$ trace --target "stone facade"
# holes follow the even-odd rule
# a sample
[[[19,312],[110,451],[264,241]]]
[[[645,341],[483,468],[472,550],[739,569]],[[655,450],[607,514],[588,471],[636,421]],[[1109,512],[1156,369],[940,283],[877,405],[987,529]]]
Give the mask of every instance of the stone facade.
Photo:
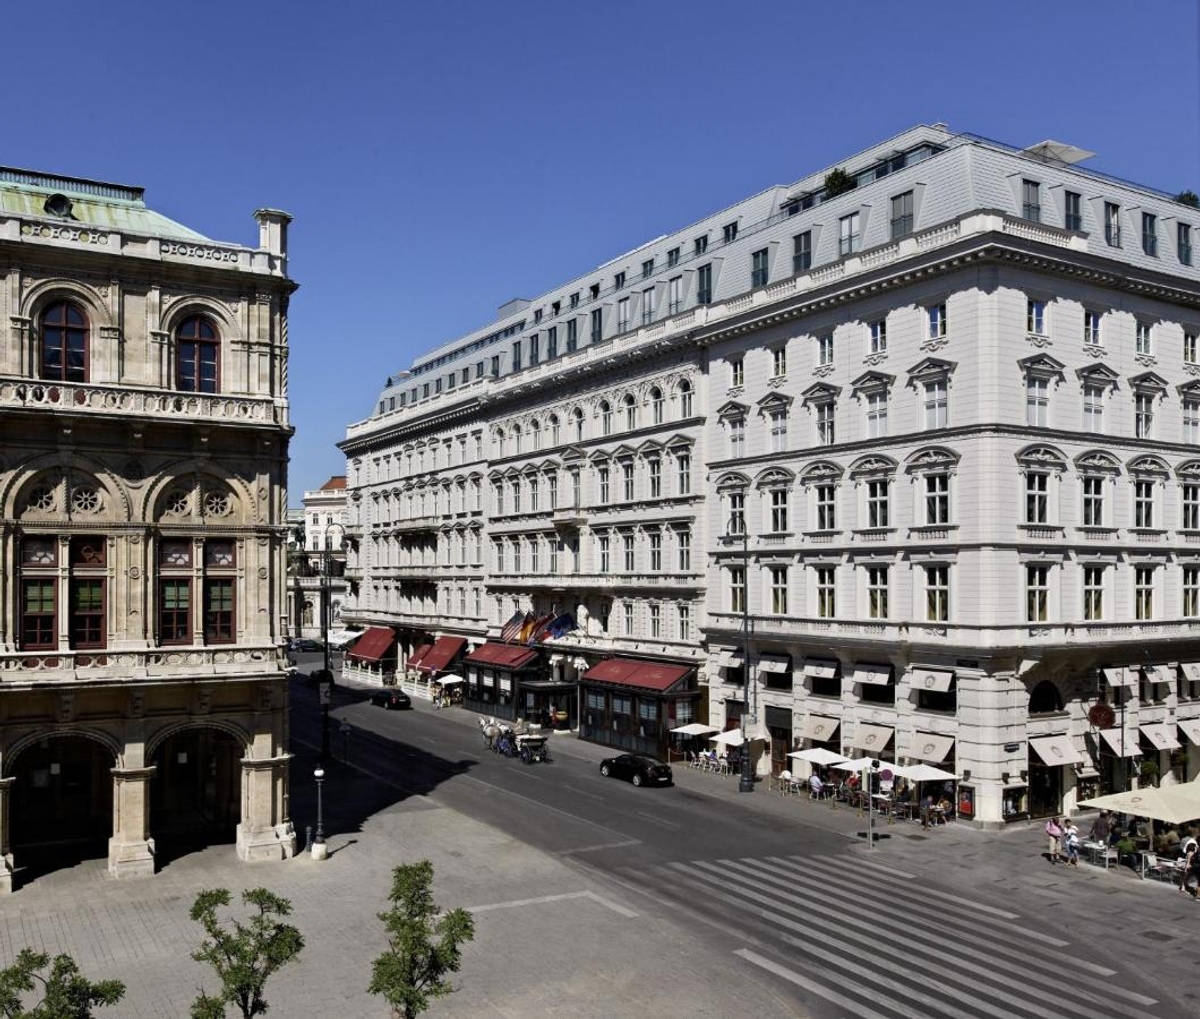
[[[287,389],[287,214],[260,209],[258,248],[213,242],[145,207],[140,188],[0,169],[0,313],[9,335],[0,352],[0,418],[6,438],[0,457],[0,557],[0,854],[0,889],[11,890],[23,850],[107,836],[110,873],[118,877],[153,873],[159,834],[198,827],[217,815],[235,824],[238,856],[245,860],[279,859],[293,854],[296,842],[288,816],[287,691],[278,647],[285,620],[286,467],[289,436]]]
[[[318,489],[304,492],[303,507],[294,526],[289,597],[291,608],[292,634],[320,640],[326,627],[332,631],[340,631],[343,605],[346,593],[344,570],[345,512],[346,497],[344,476],[334,476]]]
[[[828,169],[761,193],[535,298],[506,304],[496,322],[434,350],[386,381],[374,414],[347,431],[353,616],[422,633],[495,634],[512,609],[581,609],[589,624],[552,653],[583,665],[611,653],[701,664],[711,724],[729,727],[745,714],[766,740],[759,771],[787,768],[790,749],[815,744],[892,761],[943,764],[960,775],[962,814],[984,825],[1072,809],[1082,794],[1146,780],[1185,781],[1200,772],[1200,279],[1191,248],[1200,212],[1158,192],[1080,169],[1080,151],[1052,144],[1021,151],[936,126],[916,128],[844,161],[854,187],[834,195],[823,188]],[[679,540],[686,533],[689,559],[682,570]]]

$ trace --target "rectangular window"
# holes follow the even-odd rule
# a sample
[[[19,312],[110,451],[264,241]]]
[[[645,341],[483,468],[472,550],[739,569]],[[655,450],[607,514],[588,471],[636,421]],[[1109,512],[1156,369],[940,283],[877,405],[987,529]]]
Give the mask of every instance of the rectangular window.
[[[769,416],[770,440],[770,452],[781,452],[786,451],[788,443],[788,420],[786,408],[777,408],[770,411]]]
[[[745,508],[745,496],[743,491],[731,491],[729,495],[729,526],[731,534],[739,536],[746,531]]]
[[[1082,479],[1083,503],[1083,526],[1088,527],[1100,527],[1104,525],[1104,497],[1103,493],[1104,479],[1100,476],[1089,476],[1085,475]]]
[[[1191,225],[1183,223],[1177,223],[1177,255],[1180,263],[1186,265],[1192,265],[1193,261]]]
[[[499,377],[501,368],[501,359],[499,355],[493,355],[490,360],[490,373],[493,378]],[[422,395],[428,396],[428,392],[426,392]],[[428,390],[428,384],[426,384],[425,389]]]
[[[887,479],[875,479],[869,481],[867,487],[867,522],[869,528],[885,528],[889,526],[890,484]]]
[[[677,474],[677,495],[683,495],[690,494],[690,454],[684,453],[679,453],[676,458]]]
[[[623,570],[626,572],[633,572],[635,568],[635,554],[634,535],[627,534],[622,536],[623,554]]]
[[[625,287],[626,279],[626,273],[623,271],[615,274],[614,279],[614,290],[619,290]]]
[[[595,309],[590,312],[591,336],[591,340],[592,344],[599,343],[603,336],[603,309]]]
[[[623,634],[626,636],[632,636],[634,632],[634,604],[626,602],[623,607]],[[614,698],[613,708],[614,712],[614,729],[617,724],[616,715],[618,704],[618,700],[627,708],[628,702],[627,698]]]
[[[758,287],[766,285],[768,281],[768,249],[762,249],[752,254],[752,276],[751,283],[752,287]]]
[[[659,532],[650,532],[649,537],[650,563],[650,570],[653,572],[662,572],[662,534]]]
[[[207,643],[222,643],[231,642],[235,639],[234,620],[234,579],[205,579],[204,634]]]
[[[1135,325],[1135,350],[1137,354],[1153,355],[1152,342],[1152,325],[1148,322],[1138,321]]]
[[[1137,479],[1134,483],[1134,524],[1135,528],[1149,529],[1154,527],[1154,481],[1144,479]]]
[[[738,222],[733,222],[723,226],[723,243],[728,244],[736,240],[738,233]]]
[[[835,404],[830,401],[818,404],[816,409],[817,445],[832,445],[835,441]]]
[[[771,489],[770,494],[770,511],[771,531],[778,533],[788,531],[789,521],[789,494],[787,489]]]
[[[1029,299],[1027,303],[1027,332],[1036,335],[1046,335],[1045,326],[1045,314],[1046,306],[1044,301]]]
[[[1067,230],[1082,231],[1082,203],[1080,194],[1072,191],[1066,191],[1064,205],[1064,226]]]
[[[590,300],[597,300],[600,294],[601,288],[600,283],[594,283],[589,288]]]
[[[628,502],[634,500],[634,467],[632,463],[623,463],[622,468],[623,496],[623,500]]]
[[[948,387],[945,380],[935,380],[924,384],[924,409],[925,429],[929,430],[948,427]]]
[[[558,353],[557,332],[557,326],[548,327],[547,334],[546,355],[548,360],[556,357]]]
[[[1096,621],[1104,618],[1104,602],[1105,568],[1101,566],[1085,566],[1083,570],[1083,617],[1085,621]]]
[[[541,538],[535,538],[530,540],[530,572],[536,574],[540,572],[540,558]]]
[[[515,371],[522,369],[522,346],[521,341],[514,341],[512,348],[512,370]]]
[[[21,590],[21,645],[23,650],[48,649],[56,648],[58,643],[56,619],[56,580],[49,578],[23,579]]]
[[[949,620],[949,567],[944,565],[925,566],[926,610],[926,617],[927,621],[944,622]]]
[[[641,275],[643,279],[647,279],[653,274],[655,266],[655,260],[653,258],[642,261],[641,268]]]
[[[1139,438],[1151,438],[1153,434],[1153,421],[1154,417],[1153,406],[1154,397],[1149,394],[1136,394],[1135,399],[1135,436]]]
[[[888,599],[889,593],[889,568],[885,566],[870,566],[866,568],[868,607],[868,617],[872,619],[888,619],[889,611]]]
[[[772,613],[778,615],[786,615],[788,611],[788,567],[773,566],[769,568],[770,584],[771,606]]]
[[[1189,482],[1182,485],[1182,528],[1186,530],[1200,530],[1200,483],[1193,483]]]
[[[1200,400],[1192,399],[1183,400],[1182,413],[1183,435],[1184,442],[1191,444],[1200,444]]]
[[[610,469],[606,466],[599,466],[597,472],[598,496],[599,503],[603,505],[610,503]]]
[[[101,578],[85,578],[72,576],[70,583],[70,606],[69,629],[70,647],[75,648],[103,648],[106,643],[105,602],[105,581]]]
[[[925,524],[930,525],[947,525],[950,519],[949,508],[949,475],[945,473],[925,474]]]
[[[1083,391],[1083,401],[1084,417],[1083,428],[1085,432],[1096,434],[1103,434],[1104,394],[1104,390],[1101,386],[1085,385]]]
[[[1136,566],[1135,571],[1135,619],[1140,620],[1149,620],[1154,618],[1154,586],[1155,568],[1147,566]]]
[[[1183,590],[1182,615],[1186,617],[1195,617],[1200,615],[1200,567],[1193,565],[1186,565],[1183,569]]]
[[[745,424],[744,418],[731,418],[728,423],[729,433],[729,456],[733,458],[741,457],[744,452]]]
[[[730,567],[729,573],[730,611],[734,613],[742,613],[746,611],[746,577],[744,567]]]
[[[887,324],[885,319],[879,319],[869,324],[869,352],[873,354],[887,353]]]
[[[775,347],[772,352],[773,378],[784,378],[787,374],[787,356],[786,347]]]
[[[1183,359],[1185,363],[1192,364],[1197,364],[1197,333],[1190,331],[1185,331],[1183,337]]]
[[[680,641],[687,641],[691,639],[690,626],[690,606],[686,604],[680,604],[677,608],[677,623],[678,627],[677,636]],[[686,702],[680,702],[678,707],[682,707]],[[681,713],[677,715],[677,722],[681,716]],[[690,703],[688,707],[690,711]]]
[[[1101,316],[1098,312],[1084,309],[1084,343],[1098,346],[1102,345],[1101,330]]]
[[[159,588],[159,641],[163,644],[173,644],[192,643],[191,599],[191,582],[187,579],[162,579]]]
[[[797,273],[809,270],[812,264],[812,254],[811,231],[806,231],[794,236],[793,241],[794,248],[793,259],[793,272]]]
[[[1022,217],[1033,222],[1040,222],[1041,218],[1040,191],[1040,183],[1026,179],[1022,183]]]
[[[840,218],[839,223],[839,256],[844,256],[858,251],[861,246],[861,239],[859,231],[860,214],[856,212]]]
[[[816,500],[816,526],[818,530],[836,530],[836,486],[831,484],[823,484],[815,486]]]
[[[1049,566],[1040,564],[1026,566],[1026,599],[1027,603],[1026,616],[1028,622],[1045,622],[1048,617],[1049,585]]]
[[[1120,206],[1107,201],[1104,205],[1105,229],[1105,235],[1106,243],[1110,246],[1121,247],[1120,210]]]
[[[730,387],[740,387],[744,385],[744,361],[740,358],[735,359],[731,359],[729,363],[730,367]]]
[[[834,362],[834,338],[832,333],[821,334],[817,339],[818,351],[818,365],[823,366],[832,365]]]
[[[539,363],[540,355],[540,335],[535,333],[530,336],[529,341],[529,362],[530,366],[534,366]]]
[[[708,237],[707,234],[694,239],[694,256],[701,256],[707,252]]]
[[[678,570],[686,572],[691,570],[691,535],[689,530],[681,530],[676,534]]]
[[[630,298],[626,297],[618,300],[617,311],[617,332],[622,333],[628,330],[630,325]]]
[[[1046,378],[1028,377],[1026,381],[1027,393],[1026,400],[1027,416],[1027,425],[1035,427],[1048,427],[1048,396],[1049,382]]]
[[[869,438],[879,438],[886,437],[888,433],[888,393],[882,389],[867,394],[867,412],[868,434]]]
[[[647,460],[647,464],[649,480],[650,498],[661,498],[662,494],[661,460],[655,456]]]
[[[1028,472],[1025,477],[1025,524],[1048,524],[1048,491],[1049,475],[1043,472]]]
[[[566,352],[573,352],[577,349],[578,343],[578,319],[569,319],[566,324]]]
[[[678,313],[682,310],[682,284],[683,280],[682,276],[677,276],[670,279],[668,285],[668,306],[670,315],[674,315]]]
[[[661,639],[662,635],[661,630],[661,608],[657,603],[653,603],[649,606],[650,634],[651,638]],[[655,707],[654,702],[646,702],[644,701],[640,703],[640,710],[644,711],[648,710],[653,711]]]
[[[912,232],[914,223],[913,218],[913,191],[909,191],[891,198],[891,239],[896,240],[907,235]]]
[[[656,291],[653,286],[642,291],[642,320],[643,324],[649,324],[653,321],[655,312],[655,301]]]
[[[1142,212],[1142,244],[1144,253],[1153,257],[1157,257],[1157,218],[1154,214]]]
[[[680,247],[675,247],[667,251],[667,267],[670,268],[677,266],[680,260]]]
[[[712,266],[710,262],[697,268],[697,304],[702,305],[710,304],[712,300]]]
[[[824,566],[815,568],[816,598],[817,617],[829,619],[836,617],[836,568],[831,566]]]
[[[947,334],[948,321],[947,314],[947,307],[945,302],[927,307],[927,338],[931,339],[944,338]]]

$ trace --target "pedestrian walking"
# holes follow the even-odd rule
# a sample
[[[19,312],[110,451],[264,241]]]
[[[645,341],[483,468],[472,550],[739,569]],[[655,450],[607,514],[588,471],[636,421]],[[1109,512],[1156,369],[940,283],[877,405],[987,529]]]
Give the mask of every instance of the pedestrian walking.
[[[1064,829],[1063,836],[1067,853],[1068,862],[1071,866],[1078,867],[1079,845],[1079,832],[1077,827],[1073,821],[1067,821]]]
[[[1200,889],[1200,855],[1196,838],[1189,836],[1183,842],[1181,847],[1184,852],[1184,861],[1180,879],[1179,892],[1190,894],[1195,900]]]
[[[1063,833],[1058,817],[1054,816],[1047,820],[1044,830],[1048,838],[1048,846],[1050,862],[1056,865],[1061,859],[1061,841]]]

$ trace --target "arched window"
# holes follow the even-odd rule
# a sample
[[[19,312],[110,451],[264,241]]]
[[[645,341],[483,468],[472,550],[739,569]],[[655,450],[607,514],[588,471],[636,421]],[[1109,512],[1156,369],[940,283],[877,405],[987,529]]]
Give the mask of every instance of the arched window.
[[[536,451],[541,448],[541,425],[539,420],[534,419],[530,425],[531,450]]]
[[[219,337],[211,322],[202,316],[192,316],[182,322],[176,332],[177,347],[176,388],[185,392],[217,393],[218,387]]]
[[[612,408],[608,401],[602,401],[600,405],[600,411],[602,426],[602,434],[607,436],[612,434]]]
[[[66,382],[86,382],[88,378],[88,361],[89,329],[87,317],[79,306],[73,302],[64,301],[51,304],[43,311],[40,322],[41,352],[40,376],[44,379]]]
[[[652,418],[654,425],[663,424],[665,408],[665,401],[662,391],[657,387],[653,387],[650,392],[650,398],[652,410]]]
[[[522,431],[519,425],[514,425],[512,429],[512,433],[514,444],[514,450],[516,454],[520,454],[522,451]]]
[[[574,429],[575,441],[582,441],[584,436],[584,415],[582,409],[576,408],[573,412],[572,416],[574,424]]]
[[[558,446],[561,442],[560,421],[557,415],[551,415],[549,420],[550,436],[550,441],[552,446]]]
[[[623,404],[625,409],[626,425],[627,430],[634,430],[637,426],[636,401],[632,395],[627,395],[624,399]]]
[[[685,419],[693,416],[693,390],[689,381],[684,380],[679,383],[678,389],[680,404],[680,417]]]
[[[1064,707],[1061,695],[1056,685],[1048,680],[1043,680],[1036,685],[1030,693],[1029,708],[1029,715],[1056,713],[1063,711]]]

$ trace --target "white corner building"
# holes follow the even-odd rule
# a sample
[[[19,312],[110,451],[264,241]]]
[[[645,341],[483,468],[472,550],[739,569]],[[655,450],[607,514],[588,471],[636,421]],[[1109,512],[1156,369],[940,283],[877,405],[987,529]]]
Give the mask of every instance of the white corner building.
[[[529,300],[510,301],[490,325],[437,347],[386,382],[371,416],[348,427],[349,619],[394,630],[399,658],[438,634],[492,642],[515,611],[574,614],[579,629],[541,647],[541,680],[562,690],[609,656],[694,668],[700,699],[651,707],[645,683],[578,689],[580,735],[629,747],[693,718],[726,729],[745,715],[767,739],[758,772],[789,768],[788,751],[814,745],[900,763],[927,762],[957,773],[959,817],[988,825],[1072,810],[1079,799],[1134,783],[1187,781],[1200,773],[1200,285],[1193,247],[1200,211],[1161,192],[1083,168],[1091,153],[1052,141],[1021,150],[936,125],[917,127],[786,186],[775,186]]]

